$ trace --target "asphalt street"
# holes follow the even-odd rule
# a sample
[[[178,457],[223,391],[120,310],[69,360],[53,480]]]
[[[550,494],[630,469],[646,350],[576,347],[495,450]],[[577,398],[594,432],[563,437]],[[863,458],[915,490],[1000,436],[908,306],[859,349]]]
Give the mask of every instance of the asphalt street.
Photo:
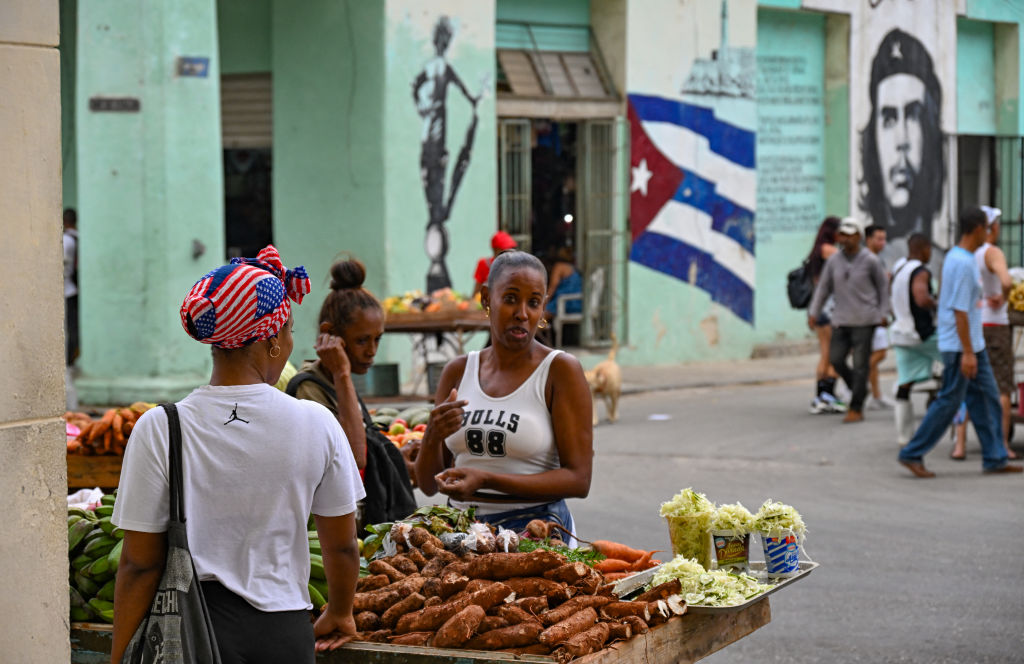
[[[839,415],[809,415],[811,381],[653,392],[623,397],[620,421],[596,428],[594,476],[589,498],[570,502],[581,538],[612,539],[647,549],[669,549],[666,522],[658,515],[659,504],[687,486],[720,503],[740,501],[754,512],[767,497],[794,505],[808,525],[807,553],[822,565],[811,574],[771,597],[772,623],[704,660],[714,664],[757,662],[852,662],[987,663],[1024,661],[1024,562],[1019,556],[1024,532],[1024,476],[983,476],[979,449],[972,431],[965,463],[948,459],[953,442],[947,437],[924,460],[939,476],[931,480],[914,479],[897,461],[892,412],[867,411],[863,424],[843,425]],[[925,404],[916,402],[919,418]]]

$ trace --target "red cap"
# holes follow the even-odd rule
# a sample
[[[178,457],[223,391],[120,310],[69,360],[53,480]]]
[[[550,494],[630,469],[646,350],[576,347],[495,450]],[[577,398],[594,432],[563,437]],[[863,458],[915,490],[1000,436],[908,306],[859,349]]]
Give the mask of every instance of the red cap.
[[[492,236],[491,243],[492,249],[496,251],[502,251],[518,247],[516,241],[506,231],[498,231]]]

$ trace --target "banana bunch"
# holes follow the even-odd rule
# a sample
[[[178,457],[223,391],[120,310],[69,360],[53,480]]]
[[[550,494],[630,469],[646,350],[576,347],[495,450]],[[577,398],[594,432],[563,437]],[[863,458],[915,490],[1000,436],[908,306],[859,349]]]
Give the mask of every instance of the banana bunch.
[[[110,522],[115,499],[115,495],[103,495],[100,506],[93,511],[76,508],[68,508],[68,527],[70,615],[72,621],[98,621],[112,623],[115,577],[122,550],[123,531]]]
[[[328,590],[322,556],[322,550],[317,531],[310,528],[307,533],[309,546],[311,566],[308,587],[310,599],[316,613],[320,613],[327,602]]]
[[[1011,307],[1017,311],[1024,311],[1024,282],[1016,283],[1009,294],[1008,299]]]

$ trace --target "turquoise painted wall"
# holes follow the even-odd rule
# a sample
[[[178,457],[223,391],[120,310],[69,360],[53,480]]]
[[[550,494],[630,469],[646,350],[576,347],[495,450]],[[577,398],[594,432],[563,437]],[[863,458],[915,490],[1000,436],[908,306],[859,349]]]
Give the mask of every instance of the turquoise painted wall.
[[[61,135],[63,208],[77,208],[77,168],[75,122],[75,82],[77,35],[77,0],[61,0],[59,5],[60,25],[60,42],[59,46],[61,82]]]
[[[222,74],[231,74],[265,72],[271,69],[272,0],[217,0],[217,18]]]
[[[295,311],[295,347],[292,360],[312,359],[319,309],[329,287],[329,265],[345,251],[364,261],[368,271],[367,287],[379,297],[385,295],[389,266],[386,251],[384,132],[384,4],[357,1],[318,0],[296,4],[287,0],[274,0],[272,16],[273,125],[274,136],[273,213],[275,241],[287,265],[303,263],[311,277],[312,291]]]
[[[992,135],[996,134],[996,114],[994,28],[992,23],[967,19],[957,18],[957,129],[959,134]]]
[[[435,54],[432,33],[442,13],[449,17],[454,31],[445,59],[472,97],[481,96],[476,108],[477,123],[470,153],[470,159],[447,222],[449,252],[446,261],[454,289],[464,293],[473,291],[472,275],[478,258],[490,254],[489,239],[497,227],[495,202],[497,180],[494,35],[494,12],[492,3],[464,0],[446,2],[444,12],[416,0],[388,0],[385,53],[384,121],[385,125],[384,160],[388,194],[385,201],[387,280],[383,296],[415,289],[424,290],[429,262],[424,246],[426,229],[429,218],[420,170],[421,141],[426,129],[411,95],[413,82]],[[448,86],[446,97],[446,144],[448,160],[444,191],[446,201],[459,155],[466,143],[474,112],[473,106],[455,85]],[[409,338],[403,334],[389,339],[384,357],[400,363],[405,381],[411,368]]]
[[[851,209],[851,198],[849,172],[850,166],[850,75],[849,54],[850,18],[845,15],[832,14],[825,18],[825,127],[824,136],[826,168],[825,173],[825,208],[828,214],[842,216],[848,214]]]
[[[1016,50],[1009,49],[1010,61],[1006,63],[1005,75],[1008,80],[997,81],[998,89],[1014,88],[1015,97],[1001,101],[998,111],[1000,128],[1000,133],[1012,135],[1024,135],[1024,106],[1020,102],[1020,95],[1024,87],[1024,68],[1020,64],[1021,54],[1024,54],[1024,3],[1019,0],[966,0],[966,17],[978,21],[998,22],[1011,25],[1014,29],[1006,37],[1016,39]],[[1004,113],[1014,119],[1010,121],[1003,118]]]
[[[182,329],[178,312],[184,293],[210,268],[219,264],[224,253],[218,69],[215,6],[212,0],[193,0],[145,5],[129,0],[79,4],[76,109],[80,228],[80,305],[82,313],[82,377],[76,384],[83,403],[105,403],[176,398],[208,379],[209,349],[189,338]],[[140,100],[141,112],[98,112],[88,109],[92,97],[131,97]],[[210,57],[209,74],[204,78],[176,76],[174,69],[175,58],[180,55]],[[196,260],[192,254],[195,240],[205,246],[205,253]]]
[[[589,50],[589,32],[586,28],[590,23],[590,0],[563,0],[555,2],[548,0],[498,0],[495,10],[498,23],[495,33],[496,48],[531,49],[538,48],[542,50],[584,52]],[[536,25],[528,32],[524,27],[506,22],[560,24],[574,27],[559,27],[555,25]]]
[[[758,192],[756,225],[757,285],[755,296],[755,328],[759,342],[764,343],[808,336],[805,311],[791,309],[784,288],[786,274],[800,263],[811,248],[817,229],[825,215],[825,179],[826,165],[824,145],[825,117],[824,92],[825,70],[825,16],[820,14],[760,9],[758,13],[757,55],[758,59],[758,127],[757,138]]]

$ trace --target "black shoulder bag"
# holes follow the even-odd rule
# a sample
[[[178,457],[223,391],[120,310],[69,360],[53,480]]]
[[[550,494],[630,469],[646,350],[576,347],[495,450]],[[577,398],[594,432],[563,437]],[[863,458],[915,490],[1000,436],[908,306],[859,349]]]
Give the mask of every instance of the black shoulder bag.
[[[810,268],[809,260],[805,260],[800,266],[791,271],[787,275],[787,294],[789,302],[792,308],[797,309],[804,309],[808,307],[811,301],[814,291],[814,285]]]
[[[185,527],[182,463],[182,434],[177,410],[175,404],[161,404],[167,414],[169,429],[169,454],[170,518],[167,534],[167,554],[165,567],[150,609],[133,636],[122,658],[122,664],[140,664],[154,662],[169,664],[220,664],[221,660],[208,610],[189,549]]]

